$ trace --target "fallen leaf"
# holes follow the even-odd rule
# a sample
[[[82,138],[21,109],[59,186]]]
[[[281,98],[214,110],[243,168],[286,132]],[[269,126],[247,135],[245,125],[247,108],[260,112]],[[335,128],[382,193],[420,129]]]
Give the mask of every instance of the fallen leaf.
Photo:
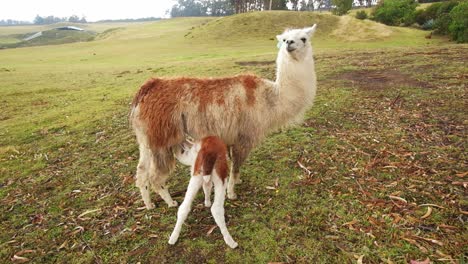
[[[352,221],[344,223],[343,225],[342,223],[342,226],[346,226],[346,225],[350,226],[356,224],[358,221],[355,219],[352,220]]]
[[[413,237],[419,239],[423,240],[436,244],[440,246],[443,246],[443,243],[437,240],[429,238],[421,237],[422,236],[413,235]]]
[[[445,209],[445,207],[437,205],[438,204],[422,204],[420,205],[419,206],[419,207],[423,207],[427,206],[440,208],[441,209]]]
[[[391,199],[400,201],[406,204],[408,203],[406,199],[405,201],[405,199],[398,196],[391,195],[387,196]]]
[[[90,210],[86,211],[78,216],[79,219],[88,214],[101,211],[101,209],[92,209],[94,210]]]
[[[429,258],[427,258],[423,261],[414,260],[410,260],[410,264],[429,264],[431,263]]]
[[[31,259],[23,257],[22,257],[15,255],[10,259],[14,262],[20,263],[24,263],[27,262]]]
[[[430,216],[432,212],[432,207],[427,207],[427,211],[422,217],[421,215],[421,219],[424,219]]]
[[[207,235],[210,235],[214,230],[217,226],[218,225],[214,225],[207,231]]]

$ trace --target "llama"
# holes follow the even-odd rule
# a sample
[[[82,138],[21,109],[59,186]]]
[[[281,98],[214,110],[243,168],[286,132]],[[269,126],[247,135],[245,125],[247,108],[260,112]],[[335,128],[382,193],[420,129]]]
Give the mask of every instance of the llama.
[[[252,75],[241,75],[223,78],[173,78],[169,79],[153,78],[144,83],[133,99],[130,119],[139,144],[140,158],[137,168],[136,181],[147,209],[155,207],[150,198],[150,188],[157,192],[169,206],[177,206],[177,202],[173,201],[165,184],[175,165],[174,154],[188,135],[197,140],[209,135],[219,136],[228,147],[232,163],[228,185],[227,194],[229,199],[236,199],[235,184],[240,182],[240,168],[250,152],[267,134],[289,124],[301,121],[305,111],[311,107],[316,93],[316,78],[311,44],[310,39],[315,31],[316,25],[308,28],[287,30],[277,37],[280,45],[277,60],[276,82],[271,81]]]
[[[224,212],[224,203],[227,184],[226,179],[228,175],[227,154],[227,148],[224,143],[220,138],[213,136],[209,136],[196,143],[188,150],[181,148],[178,153],[175,153],[176,158],[183,164],[191,166],[191,177],[184,200],[178,209],[177,220],[174,230],[171,235],[168,243],[172,245],[177,242],[182,226],[186,219],[191,209],[191,205],[200,187],[203,186],[205,197],[205,207],[211,207],[212,215],[222,234],[227,245],[235,249],[238,245],[232,238],[226,227]],[[215,197],[212,206],[210,198],[211,191],[213,184]]]

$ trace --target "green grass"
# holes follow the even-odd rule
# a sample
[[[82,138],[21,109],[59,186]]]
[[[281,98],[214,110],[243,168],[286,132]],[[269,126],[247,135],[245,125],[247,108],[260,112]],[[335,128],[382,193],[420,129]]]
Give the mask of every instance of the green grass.
[[[127,120],[130,100],[141,84],[150,76],[218,76],[250,72],[274,79],[274,63],[251,64],[260,61],[274,61],[277,51],[275,37],[288,23],[283,21],[296,13],[266,12],[219,19],[205,18],[183,18],[121,27],[94,41],[59,45],[0,50],[0,88],[2,107],[0,114],[0,260],[9,263],[15,254],[37,263],[129,262],[156,263],[208,262],[247,263],[283,262],[302,263],[351,263],[364,254],[364,263],[406,263],[414,259],[436,261],[449,258],[461,262],[466,253],[466,221],[467,201],[463,184],[466,180],[466,112],[465,108],[467,45],[455,45],[443,39],[424,39],[424,32],[413,29],[390,28],[392,34],[384,38],[372,37],[372,26],[361,32],[368,37],[365,41],[348,41],[331,33],[341,28],[338,18],[306,13],[290,21],[295,25],[308,25],[310,18],[318,18],[329,25],[320,25],[314,44],[319,85],[316,101],[302,125],[272,134],[251,155],[242,170],[243,182],[238,188],[239,201],[226,201],[227,226],[240,248],[232,251],[224,243],[218,229],[207,235],[214,223],[209,211],[201,206],[201,195],[196,201],[176,246],[168,246],[167,241],[176,219],[176,208],[167,208],[158,198],[157,207],[152,212],[139,209],[143,204],[133,181],[138,155],[137,146]],[[180,166],[169,183],[174,197],[180,202],[188,182],[188,169]],[[242,33],[231,37],[221,37],[228,24]],[[421,204],[434,204],[431,215],[421,220],[427,209]],[[260,32],[254,33],[259,21],[268,21]],[[298,161],[312,171],[311,176],[298,166]],[[404,198],[408,203],[390,199],[390,195]],[[251,21],[246,26],[232,21]],[[422,238],[438,240],[441,244],[429,242]],[[83,212],[99,209],[79,218]]]

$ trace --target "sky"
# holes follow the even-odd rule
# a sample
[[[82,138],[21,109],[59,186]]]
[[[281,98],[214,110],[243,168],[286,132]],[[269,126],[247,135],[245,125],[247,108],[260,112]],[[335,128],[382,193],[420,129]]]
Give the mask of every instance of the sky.
[[[85,16],[87,21],[91,22],[99,20],[110,19],[138,18],[151,17],[167,17],[166,10],[171,8],[175,1],[171,0],[77,0],[73,1],[69,0],[1,0],[0,9],[0,20],[5,19],[10,19],[24,21],[33,21],[37,14],[43,17],[51,15],[58,17],[68,17],[72,15],[76,15],[80,17]]]

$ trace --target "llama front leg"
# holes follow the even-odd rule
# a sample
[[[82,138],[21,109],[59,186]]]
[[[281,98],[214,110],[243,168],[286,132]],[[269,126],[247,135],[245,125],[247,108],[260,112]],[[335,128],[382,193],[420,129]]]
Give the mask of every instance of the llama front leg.
[[[136,186],[139,188],[142,198],[147,209],[152,209],[156,206],[151,202],[150,193],[150,184],[149,177],[150,161],[151,155],[150,150],[145,148],[144,146],[140,146],[140,153],[139,162],[137,167],[136,180]]]
[[[210,207],[211,205],[211,200],[210,195],[211,197],[211,192],[213,184],[211,180],[207,181],[209,182],[203,182],[203,189],[205,197],[205,203],[204,201],[205,207]]]
[[[186,219],[191,209],[191,206],[194,199],[203,182],[202,177],[196,176],[192,176],[190,180],[186,194],[184,200],[178,209],[177,220],[175,227],[170,237],[169,242],[172,245],[176,243],[179,237],[182,226]]]
[[[226,189],[226,185],[221,179],[217,177],[213,177],[214,187],[215,191],[215,195],[213,204],[211,210],[213,217],[220,230],[227,245],[232,248],[236,248],[238,245],[233,239],[230,234],[226,226],[225,220],[224,209],[224,204]]]
[[[156,162],[153,161],[152,166],[152,173],[150,173],[149,180],[150,178],[151,185],[155,192],[157,192],[165,202],[166,202],[169,207],[174,207],[178,205],[178,203],[172,199],[168,189],[165,184],[167,179],[169,178],[170,169],[169,169],[158,167]]]
[[[232,200],[237,199],[237,196],[234,189],[236,184],[241,183],[240,174],[240,168],[246,159],[252,148],[252,144],[246,143],[249,141],[244,140],[240,141],[246,144],[241,145],[236,145],[232,146],[231,151],[232,167],[231,165],[230,175],[227,188],[227,194],[228,198]]]

